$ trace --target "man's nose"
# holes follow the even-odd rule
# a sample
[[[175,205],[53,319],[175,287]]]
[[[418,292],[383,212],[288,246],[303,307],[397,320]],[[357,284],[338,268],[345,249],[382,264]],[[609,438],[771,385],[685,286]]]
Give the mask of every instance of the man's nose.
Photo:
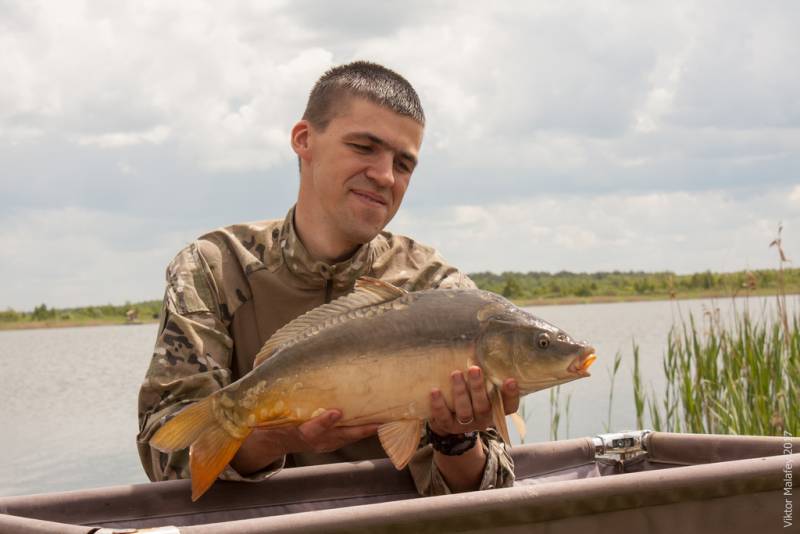
[[[394,162],[392,154],[381,154],[380,157],[376,158],[368,168],[367,171],[367,177],[374,181],[378,186],[390,188],[394,185],[395,179],[393,172]]]

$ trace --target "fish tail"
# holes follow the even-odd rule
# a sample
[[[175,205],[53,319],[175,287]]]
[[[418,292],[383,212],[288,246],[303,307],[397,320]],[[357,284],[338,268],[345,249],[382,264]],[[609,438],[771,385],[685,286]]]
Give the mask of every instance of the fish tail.
[[[209,424],[214,424],[214,420],[210,398],[208,398],[194,403],[183,409],[166,421],[150,440],[150,445],[163,452],[171,452],[189,447],[193,442],[197,440]]]
[[[214,415],[212,398],[210,397],[193,404],[181,411],[158,430],[149,443],[154,447],[166,453],[190,447],[190,466],[192,478],[192,500],[196,501],[214,482],[235,455],[249,431],[244,431],[242,436],[235,437],[222,426]]]

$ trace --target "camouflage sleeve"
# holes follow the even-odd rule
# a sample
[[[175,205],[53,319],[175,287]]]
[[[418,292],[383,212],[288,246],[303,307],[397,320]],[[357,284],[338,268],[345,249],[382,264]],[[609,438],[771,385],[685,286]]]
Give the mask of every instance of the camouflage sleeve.
[[[486,458],[486,462],[483,475],[478,490],[506,487],[511,487],[514,482],[514,465],[505,445],[495,430],[491,429],[480,433],[480,442],[483,447]],[[409,464],[410,471],[418,492],[423,496],[444,495],[452,493],[446,482],[438,469],[434,460],[434,454],[431,445],[427,443],[419,449]]]
[[[139,394],[138,408],[139,426],[137,445],[142,464],[149,478],[154,481],[189,477],[188,449],[165,454],[150,446],[149,441],[168,417],[195,401],[206,397],[231,382],[230,366],[233,344],[226,325],[221,320],[217,308],[213,279],[208,275],[207,266],[196,245],[192,244],[181,252],[167,268],[167,285],[154,352]],[[264,470],[244,478],[228,466],[220,478],[231,480],[262,480],[282,467],[282,460]]]

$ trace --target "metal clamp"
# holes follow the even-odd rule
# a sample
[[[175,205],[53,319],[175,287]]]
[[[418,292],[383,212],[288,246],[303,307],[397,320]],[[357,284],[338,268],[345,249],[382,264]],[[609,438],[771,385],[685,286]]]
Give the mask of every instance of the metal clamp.
[[[595,457],[611,457],[624,460],[647,452],[646,443],[646,437],[653,432],[647,428],[642,430],[634,430],[615,433],[599,434],[593,438],[595,450]]]

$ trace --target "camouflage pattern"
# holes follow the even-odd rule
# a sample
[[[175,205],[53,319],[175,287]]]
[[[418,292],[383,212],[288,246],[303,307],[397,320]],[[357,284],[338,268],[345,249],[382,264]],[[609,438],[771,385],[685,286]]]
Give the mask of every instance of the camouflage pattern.
[[[410,291],[433,288],[476,287],[469,278],[445,262],[435,250],[406,237],[382,232],[370,242],[361,246],[350,259],[332,265],[313,259],[298,238],[294,228],[292,208],[285,219],[230,226],[208,233],[182,250],[166,269],[167,284],[154,353],[139,395],[139,431],[137,443],[143,467],[152,481],[190,477],[187,450],[167,454],[150,447],[149,440],[167,419],[185,406],[206,396],[240,378],[251,370],[256,355],[266,340],[283,325],[309,310],[351,292],[358,277],[366,275],[381,279]],[[262,481],[284,467],[380,458],[386,456],[375,436],[332,452],[321,454],[293,454],[246,478],[228,466],[221,476],[223,480]],[[481,441],[488,458],[480,489],[511,486],[513,482],[513,462],[495,431],[481,432]],[[451,493],[434,464],[432,448],[425,443],[410,462],[410,469],[419,492],[425,496]]]

